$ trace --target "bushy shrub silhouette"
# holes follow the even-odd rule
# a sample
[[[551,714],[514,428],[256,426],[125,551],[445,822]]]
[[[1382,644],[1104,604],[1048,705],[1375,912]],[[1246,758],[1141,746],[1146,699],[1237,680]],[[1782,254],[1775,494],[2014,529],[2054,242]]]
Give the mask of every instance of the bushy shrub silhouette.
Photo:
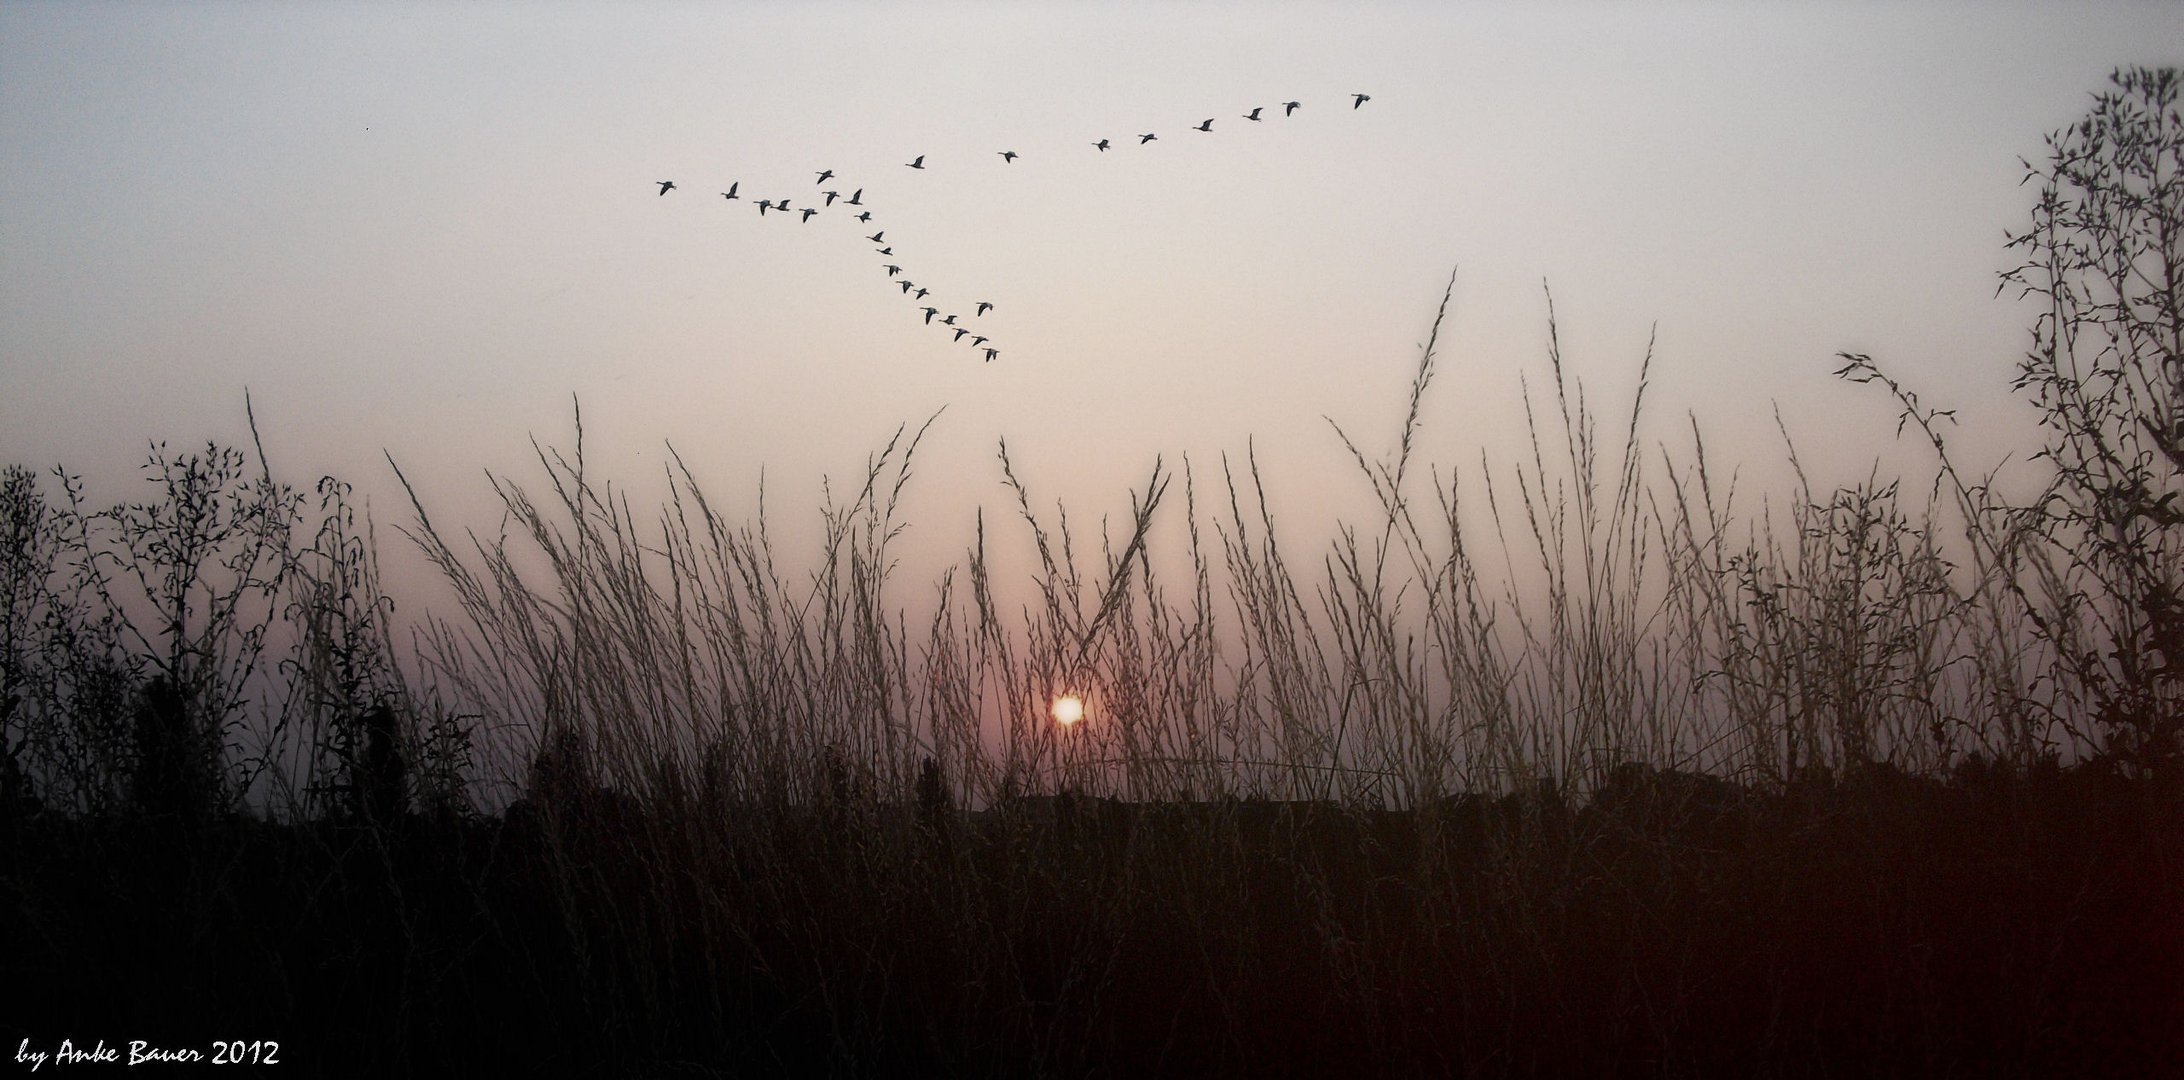
[[[200,823],[221,801],[221,747],[217,730],[208,726],[186,693],[163,675],[155,675],[142,687],[134,717],[135,761],[131,791],[135,811],[147,819],[164,824],[190,825]]]
[[[2050,439],[2038,456],[2054,468],[2054,482],[2039,500],[2019,511],[2032,529],[2053,540],[2057,568],[2038,618],[2041,633],[2055,645],[2078,692],[2084,695],[2106,749],[2134,766],[2174,782],[2184,779],[2184,302],[2184,116],[2179,115],[2179,69],[2134,67],[2117,70],[2084,117],[2047,138],[2048,157],[2025,170],[2040,192],[2029,226],[2009,242],[2026,259],[2003,282],[2043,305],[2014,385],[2037,405]]]

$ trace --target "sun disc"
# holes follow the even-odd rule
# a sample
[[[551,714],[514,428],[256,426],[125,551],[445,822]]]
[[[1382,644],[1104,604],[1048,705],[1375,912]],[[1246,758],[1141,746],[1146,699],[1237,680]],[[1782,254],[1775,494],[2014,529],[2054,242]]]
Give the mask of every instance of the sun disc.
[[[1084,717],[1084,705],[1082,699],[1075,695],[1061,695],[1054,700],[1051,711],[1056,722],[1064,726],[1073,725]]]

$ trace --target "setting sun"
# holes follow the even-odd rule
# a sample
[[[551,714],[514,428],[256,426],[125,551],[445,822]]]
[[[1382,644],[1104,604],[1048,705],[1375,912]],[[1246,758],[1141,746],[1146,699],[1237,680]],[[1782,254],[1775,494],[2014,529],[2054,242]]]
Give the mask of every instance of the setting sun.
[[[1073,695],[1062,695],[1054,700],[1051,711],[1056,722],[1065,726],[1073,725],[1084,717],[1084,704],[1080,697]]]

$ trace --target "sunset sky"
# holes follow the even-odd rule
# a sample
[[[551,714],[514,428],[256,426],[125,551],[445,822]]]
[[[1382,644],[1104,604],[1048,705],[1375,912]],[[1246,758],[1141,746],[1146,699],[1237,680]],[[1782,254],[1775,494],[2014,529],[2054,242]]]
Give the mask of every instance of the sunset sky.
[[[2174,5],[1854,5],[112,4],[14,2],[0,7],[0,461],[80,470],[117,497],[149,440],[243,439],[246,388],[277,471],[298,485],[335,472],[372,494],[383,524],[402,518],[382,451],[392,452],[438,514],[490,523],[484,469],[536,476],[527,437],[566,443],[577,396],[595,464],[651,493],[669,442],[722,502],[748,512],[764,466],[769,509],[791,523],[810,518],[824,474],[846,482],[897,425],[947,409],[921,454],[913,541],[943,560],[970,540],[971,506],[1007,507],[992,449],[1003,436],[1036,496],[1119,517],[1157,454],[1207,470],[1254,439],[1280,506],[1307,536],[1364,493],[1325,417],[1377,454],[1394,441],[1411,372],[1451,269],[1459,276],[1423,437],[1428,458],[1466,468],[1517,445],[1520,371],[1541,385],[1551,285],[1566,359],[1610,419],[1626,410],[1649,335],[1657,332],[1646,436],[1680,452],[1694,411],[1713,450],[1779,479],[1774,403],[1826,481],[1858,479],[1893,431],[1889,403],[1828,377],[1836,350],[1867,351],[1963,420],[1975,462],[2030,449],[2029,411],[2005,392],[2029,316],[1995,285],[2033,200],[2021,167],[2121,64],[2177,64],[2184,23]],[[924,322],[901,277],[1001,350],[994,362]],[[874,218],[760,216],[760,198],[804,208],[860,187]]]

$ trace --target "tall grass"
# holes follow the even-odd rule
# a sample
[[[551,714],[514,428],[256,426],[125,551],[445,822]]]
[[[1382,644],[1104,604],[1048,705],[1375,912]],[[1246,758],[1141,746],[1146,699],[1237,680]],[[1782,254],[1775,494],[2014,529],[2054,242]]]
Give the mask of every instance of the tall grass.
[[[1430,404],[1453,279],[1385,458],[1333,431],[1382,513],[1297,562],[1295,526],[1277,527],[1255,454],[1223,462],[1209,498],[1197,468],[1153,463],[1121,532],[1087,546],[1063,507],[1048,516],[1001,444],[994,474],[1029,538],[1037,586],[1011,608],[992,583],[985,521],[911,623],[893,546],[929,419],[888,439],[841,501],[823,504],[819,548],[797,561],[777,556],[764,514],[732,520],[673,454],[667,502],[646,518],[584,463],[581,413],[572,452],[536,446],[542,485],[493,479],[505,513],[498,533],[450,535],[414,490],[406,537],[451,584],[458,606],[416,624],[406,650],[377,577],[373,535],[332,480],[310,501],[228,450],[149,461],[164,502],[89,513],[66,475],[55,506],[24,470],[6,478],[8,777],[17,821],[81,821],[125,853],[133,814],[184,823],[185,849],[243,866],[265,841],[217,823],[241,809],[304,827],[279,844],[273,895],[319,895],[376,879],[393,892],[346,909],[345,930],[404,941],[377,1014],[423,1047],[437,1038],[408,1005],[450,970],[545,1012],[517,1018],[476,1000],[457,1022],[604,1063],[644,1047],[674,1047],[717,1064],[870,1070],[910,1059],[970,1072],[1089,1072],[1115,1054],[1157,1068],[1257,1069],[1269,1047],[1497,1072],[1557,1067],[1639,1037],[1618,1027],[1557,1049],[1536,1035],[1635,993],[1682,995],[1640,1041],[1689,1065],[1706,1061],[1705,1019],[1688,1013],[1720,946],[1678,913],[1711,890],[1754,890],[1755,833],[1873,803],[1876,790],[1931,801],[1951,769],[2026,777],[2058,758],[2108,760],[2109,747],[2056,700],[2058,650],[2023,630],[2024,607],[2054,599],[2036,533],[1979,534],[2001,520],[1986,486],[1918,504],[1877,474],[1823,493],[1805,473],[1785,510],[1742,511],[1692,424],[1688,451],[1645,442],[1643,405],[1652,352],[1612,443],[1551,335],[1545,387],[1524,392],[1528,455],[1465,469],[1416,462],[1416,431]],[[201,874],[182,911],[215,923],[244,901]],[[1861,359],[1845,373],[1884,382],[1944,456],[1947,446],[1913,394]],[[1153,551],[1154,524],[1180,509],[1184,551]],[[1063,728],[1047,710],[1065,692],[1090,703],[1087,721]],[[1602,1000],[1577,975],[1601,964],[1627,982]],[[416,877],[436,849],[454,877]],[[743,1060],[734,1045],[806,1058]],[[1672,954],[1643,951],[1665,925]]]

